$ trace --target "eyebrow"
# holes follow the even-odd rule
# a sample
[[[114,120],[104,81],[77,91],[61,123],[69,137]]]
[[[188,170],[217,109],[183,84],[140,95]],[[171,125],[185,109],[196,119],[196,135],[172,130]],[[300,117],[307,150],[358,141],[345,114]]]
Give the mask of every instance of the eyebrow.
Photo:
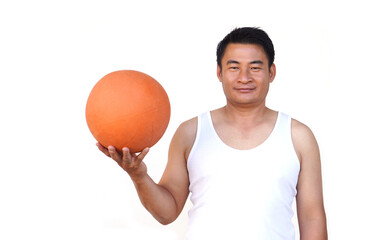
[[[254,60],[256,61],[251,61],[250,64],[263,64],[263,61],[259,60]]]
[[[253,60],[255,61],[251,61],[250,64],[264,64],[263,61],[259,60]],[[229,60],[228,59],[227,64],[239,64],[239,62],[235,60]]]
[[[239,62],[235,60],[229,60],[228,59],[227,64],[239,64]]]

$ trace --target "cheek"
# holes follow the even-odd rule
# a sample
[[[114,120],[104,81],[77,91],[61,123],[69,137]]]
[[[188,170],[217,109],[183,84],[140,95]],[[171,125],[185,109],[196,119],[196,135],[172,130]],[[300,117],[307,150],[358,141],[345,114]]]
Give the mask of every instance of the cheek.
[[[230,90],[231,88],[229,83],[226,82],[228,81],[223,80],[222,82],[221,80],[222,88],[222,89],[225,95],[229,95]]]
[[[261,91],[262,95],[266,95],[265,96],[267,95],[269,90],[270,84],[268,81],[265,81],[261,86]]]
[[[226,93],[226,92],[228,88],[228,87],[224,81],[221,82],[223,91]]]

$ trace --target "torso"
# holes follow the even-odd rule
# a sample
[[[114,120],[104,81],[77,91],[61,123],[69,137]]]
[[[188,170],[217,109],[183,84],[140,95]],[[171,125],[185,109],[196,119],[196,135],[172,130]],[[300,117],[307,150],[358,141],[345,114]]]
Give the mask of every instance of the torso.
[[[226,231],[219,231],[226,228],[234,235],[239,234],[247,238],[254,236],[258,239],[268,239],[267,236],[274,236],[270,239],[293,239],[290,207],[296,194],[297,176],[300,170],[290,137],[290,117],[285,114],[271,111],[260,122],[258,117],[250,122],[258,124],[250,124],[249,120],[245,121],[241,118],[242,125],[227,122],[220,114],[219,109],[211,112],[200,115],[194,144],[188,159],[187,165],[189,176],[189,190],[191,194],[191,200],[194,206],[189,212],[188,239],[202,239],[201,234],[226,235]],[[286,232],[285,237],[273,234],[275,229],[279,232]],[[219,134],[222,130],[231,134]],[[278,210],[284,214],[277,214]],[[247,131],[251,127],[252,131]],[[271,224],[272,220],[276,224]]]

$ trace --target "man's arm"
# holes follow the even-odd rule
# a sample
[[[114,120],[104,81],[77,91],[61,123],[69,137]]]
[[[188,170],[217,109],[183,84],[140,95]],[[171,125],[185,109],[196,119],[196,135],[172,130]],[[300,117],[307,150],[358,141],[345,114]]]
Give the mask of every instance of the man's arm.
[[[311,130],[306,126],[297,121],[293,120],[292,129],[293,139],[294,145],[300,160],[301,169],[300,171],[297,188],[297,211],[299,226],[301,240],[328,240],[327,233],[326,218],[323,201],[322,181],[321,172],[320,154],[317,142]]]
[[[111,146],[105,148],[98,143],[97,146],[104,154],[110,157],[117,162],[119,166],[123,168],[130,176],[134,184],[142,204],[152,215],[157,220],[162,224],[168,224],[174,221],[179,215],[183,208],[189,193],[189,182],[186,163],[186,152],[193,140],[191,131],[194,131],[194,126],[191,124],[183,123],[176,132],[172,140],[170,145],[168,162],[166,168],[159,184],[156,184],[147,173],[147,168],[143,160],[149,150],[148,148],[144,149],[139,155],[129,153],[128,148],[124,148],[122,153],[117,152],[115,148]]]

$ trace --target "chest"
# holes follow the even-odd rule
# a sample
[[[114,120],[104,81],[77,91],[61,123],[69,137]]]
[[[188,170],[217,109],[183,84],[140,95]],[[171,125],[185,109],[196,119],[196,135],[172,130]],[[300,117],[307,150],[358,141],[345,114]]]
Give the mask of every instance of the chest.
[[[242,150],[234,149],[222,143],[215,136],[198,143],[192,154],[188,165],[190,181],[190,188],[193,203],[198,203],[202,199],[209,199],[210,202],[221,201],[228,198],[232,203],[238,204],[244,202],[249,206],[254,205],[258,201],[267,200],[271,201],[274,196],[280,198],[285,194],[290,200],[296,193],[296,188],[299,166],[295,155],[290,146],[283,142],[281,138],[276,138],[270,137],[269,140],[255,148],[248,150]]]
[[[261,124],[254,127],[248,127],[226,124],[213,124],[214,130],[221,141],[227,145],[233,148],[241,150],[245,150],[252,149],[264,143],[269,137],[273,131],[275,124],[275,122],[271,123]]]

